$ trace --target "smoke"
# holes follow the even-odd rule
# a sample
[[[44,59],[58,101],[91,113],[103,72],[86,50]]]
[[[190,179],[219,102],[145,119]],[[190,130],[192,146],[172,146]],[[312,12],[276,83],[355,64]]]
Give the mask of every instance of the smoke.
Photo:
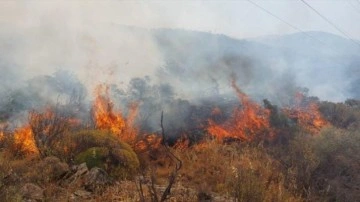
[[[0,122],[7,120],[15,125],[20,125],[26,122],[28,110],[44,108],[49,105],[63,104],[79,104],[84,105],[77,115],[83,117],[86,110],[88,116],[95,86],[101,83],[116,84],[125,87],[132,78],[150,75],[161,65],[163,60],[151,36],[144,30],[118,25],[105,20],[103,14],[109,18],[114,18],[114,8],[106,4],[102,4],[97,8],[98,4],[85,5],[78,2],[69,3],[68,2],[2,2],[0,10],[0,73]],[[122,7],[115,12],[121,12],[125,15],[131,12],[132,4],[126,8]],[[98,19],[93,19],[100,14]]]
[[[133,77],[151,74],[157,67],[161,65],[162,59],[151,37],[137,30],[116,25],[102,19],[104,14],[108,19],[113,17],[114,8],[106,4],[83,4],[79,2],[68,3],[58,1],[54,2],[12,2],[6,3],[2,9],[4,17],[1,23],[0,38],[1,56],[6,64],[2,64],[2,69],[11,65],[12,72],[17,75],[20,81],[25,81],[39,75],[50,75],[59,70],[72,72],[91,90],[96,83],[128,81]],[[118,18],[131,12],[120,4],[117,12],[121,13]],[[136,6],[129,3],[128,7]]]
[[[0,13],[0,122],[4,120],[18,121],[25,118],[27,111],[58,103],[71,106],[80,118],[88,116],[95,86],[101,83],[111,84],[111,96],[118,106],[126,113],[127,107],[133,100],[140,103],[139,119],[143,130],[155,131],[159,129],[159,119],[161,111],[165,111],[165,124],[168,130],[179,130],[196,122],[196,118],[208,117],[212,107],[229,104],[231,107],[236,97],[230,85],[230,75],[236,75],[238,84],[242,90],[258,101],[266,98],[272,102],[281,105],[288,105],[299,87],[309,88],[309,94],[328,100],[342,101],[350,97],[358,98],[360,94],[355,86],[359,83],[359,72],[355,71],[359,64],[358,48],[355,48],[341,38],[319,33],[315,37],[330,45],[316,44],[298,34],[282,37],[242,40],[208,32],[186,31],[182,29],[154,29],[159,27],[176,28],[187,28],[184,19],[174,18],[175,14],[187,8],[195,9],[187,2],[178,9],[173,5],[167,6],[157,3],[134,2],[130,3],[116,2],[86,2],[9,2],[1,3]],[[196,11],[203,17],[194,19],[190,27],[201,27],[205,18],[215,19],[221,15],[211,12],[216,7],[212,4]],[[202,8],[202,2],[195,2],[195,6]],[[182,12],[183,17],[188,19],[192,16]],[[159,15],[160,10],[167,18]]]

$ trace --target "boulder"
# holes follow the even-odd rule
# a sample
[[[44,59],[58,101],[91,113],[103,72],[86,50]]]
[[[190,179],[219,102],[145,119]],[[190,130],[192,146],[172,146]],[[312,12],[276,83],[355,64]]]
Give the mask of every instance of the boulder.
[[[38,201],[42,201],[44,198],[44,189],[36,185],[31,183],[28,183],[24,185],[20,190],[21,195],[26,199]]]
[[[76,199],[77,198],[86,199],[90,199],[91,197],[91,192],[90,192],[83,190],[79,190],[75,191],[72,197],[72,198]]]
[[[97,189],[101,189],[110,184],[111,182],[111,180],[107,173],[102,169],[95,167],[85,174],[83,179],[84,187],[86,190],[90,191],[94,191]]]
[[[100,168],[96,167],[92,168],[89,172],[88,166],[87,168],[86,163],[82,163],[82,164],[75,166],[73,166],[70,172],[66,174],[61,184],[64,186],[74,185],[80,187],[84,188],[85,190],[93,192],[93,191],[104,188],[106,186],[112,183],[112,181],[106,171]]]
[[[66,173],[69,171],[69,165],[63,162],[58,158],[53,156],[51,156],[43,159],[37,166],[41,171],[41,173],[44,177],[44,179],[55,180],[59,179],[61,177]]]
[[[69,185],[75,183],[84,175],[89,171],[87,166],[86,163],[83,163],[79,165],[72,166],[70,171],[69,171],[64,175],[63,180],[61,184],[67,186],[65,185]]]

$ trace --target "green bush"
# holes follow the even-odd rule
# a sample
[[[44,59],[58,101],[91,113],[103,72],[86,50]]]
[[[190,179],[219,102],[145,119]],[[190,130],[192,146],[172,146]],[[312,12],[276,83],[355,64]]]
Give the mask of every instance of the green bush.
[[[104,146],[108,148],[122,148],[131,149],[131,147],[127,144],[120,141],[118,137],[117,137],[109,131],[107,130],[81,130],[69,134],[69,144],[67,145],[70,153],[77,154],[81,152],[83,152],[90,148],[95,147],[104,147]]]
[[[109,151],[107,148],[103,147],[92,147],[83,152],[80,153],[76,156],[75,161],[78,164],[82,164],[80,163],[86,162],[88,168],[90,169],[94,167],[97,167],[105,169],[107,168],[106,161],[106,160],[109,156]]]
[[[102,168],[106,170],[110,175],[116,178],[131,178],[137,171],[140,165],[139,160],[136,154],[133,150],[129,145],[125,143],[120,141],[117,137],[108,131],[100,130],[83,130],[71,134],[70,141],[71,139],[70,151],[75,157],[75,162],[79,164],[85,162],[89,168],[96,167]]]

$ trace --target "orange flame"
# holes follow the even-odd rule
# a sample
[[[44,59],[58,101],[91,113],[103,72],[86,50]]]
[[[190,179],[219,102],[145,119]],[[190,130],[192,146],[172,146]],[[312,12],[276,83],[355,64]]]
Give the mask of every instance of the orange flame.
[[[2,143],[5,139],[5,132],[4,132],[6,128],[8,125],[6,122],[4,123],[0,123],[0,143]]]
[[[246,141],[251,141],[261,136],[265,136],[268,138],[272,137],[273,133],[269,121],[270,111],[262,107],[256,103],[250,100],[250,99],[246,94],[241,91],[239,87],[235,85],[235,80],[232,81],[232,86],[235,90],[237,94],[238,98],[242,105],[242,107],[234,110],[231,118],[222,124],[217,124],[213,121],[209,119],[209,126],[207,127],[207,131],[218,140],[222,141],[226,138],[231,138],[238,139]]]
[[[38,150],[36,146],[32,130],[30,126],[28,125],[21,128],[15,130],[14,135],[14,145],[18,150],[20,153],[27,154],[37,154],[38,152]]]
[[[104,129],[109,130],[113,133],[117,135],[121,140],[129,143],[133,143],[136,137],[137,129],[133,126],[138,112],[138,108],[137,104],[131,104],[130,107],[129,114],[127,119],[125,119],[120,111],[114,111],[114,105],[110,98],[109,94],[109,90],[108,86],[104,85],[99,85],[96,89],[96,98],[94,102],[93,109],[93,113],[95,124],[98,129]]]
[[[283,109],[284,113],[288,115],[291,119],[295,120],[300,127],[304,129],[308,132],[312,134],[316,134],[325,126],[329,124],[322,116],[319,110],[318,104],[312,101],[308,102],[305,101],[305,97],[302,93],[297,93],[295,97],[296,100],[295,107],[291,108],[287,108]]]
[[[155,134],[148,134],[150,135],[145,135],[142,139],[136,142],[135,147],[135,151],[142,153],[148,151],[152,149],[157,149],[160,147],[162,140],[163,139],[159,136]]]
[[[4,141],[5,137],[4,132],[2,131],[0,131],[0,143]]]
[[[178,139],[173,147],[176,149],[181,150],[182,150],[186,149],[190,147],[190,138],[189,140],[188,136],[184,135],[182,137]]]

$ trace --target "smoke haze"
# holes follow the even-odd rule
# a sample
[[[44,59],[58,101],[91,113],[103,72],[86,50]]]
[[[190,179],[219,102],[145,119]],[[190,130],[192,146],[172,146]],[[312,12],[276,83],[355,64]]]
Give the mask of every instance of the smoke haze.
[[[12,117],[15,121],[27,110],[58,102],[66,103],[76,94],[82,102],[88,103],[93,100],[94,87],[101,83],[113,84],[112,94],[123,108],[133,100],[141,100],[141,115],[149,122],[143,126],[156,130],[158,126],[158,117],[161,110],[167,111],[169,126],[177,128],[185,125],[194,104],[199,105],[209,100],[228,99],[235,97],[230,84],[230,76],[236,75],[238,85],[254,99],[259,101],[266,98],[277,104],[287,105],[299,89],[308,88],[310,96],[318,96],[321,100],[342,101],[348,98],[360,98],[359,87],[359,47],[346,38],[323,32],[308,32],[312,39],[302,33],[288,34],[293,31],[281,23],[272,21],[272,26],[268,27],[267,23],[258,21],[270,17],[260,11],[254,12],[256,16],[250,21],[259,23],[250,23],[245,20],[254,7],[246,2],[220,5],[215,2],[200,1],[179,3],[110,1],[100,2],[62,2],[58,1],[42,2],[0,2],[0,85],[0,105],[1,119]],[[294,16],[310,13],[297,11],[289,18],[297,22],[303,18]],[[298,7],[294,3],[275,4],[280,6]],[[239,16],[233,10],[242,6],[244,10]],[[306,24],[310,29],[320,21],[315,19],[312,25]],[[335,6],[344,6],[335,4],[328,7],[330,11]],[[333,32],[327,26],[323,26],[325,31]],[[234,26],[230,26],[235,19],[239,19]],[[351,33],[357,33],[355,25]],[[224,11],[230,9],[228,16]],[[260,35],[273,35],[264,37]]]

